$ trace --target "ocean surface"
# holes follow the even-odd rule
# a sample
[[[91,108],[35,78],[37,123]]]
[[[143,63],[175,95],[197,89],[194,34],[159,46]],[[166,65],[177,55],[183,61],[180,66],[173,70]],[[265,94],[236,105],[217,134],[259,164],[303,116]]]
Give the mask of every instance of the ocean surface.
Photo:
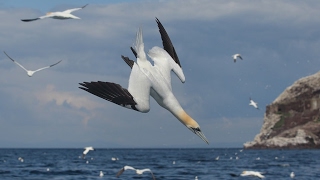
[[[250,170],[264,172],[265,179],[270,179],[274,180],[283,179],[290,179],[290,172],[295,172],[295,179],[304,180],[315,180],[320,179],[320,150],[243,150],[239,148],[231,148],[227,149],[96,149],[96,151],[90,151],[84,159],[80,158],[84,149],[0,149],[0,180],[7,179],[29,179],[35,180],[52,179],[63,180],[74,179],[78,180],[87,179],[109,179],[128,180],[132,179],[147,180],[153,180],[151,175],[148,171],[138,176],[135,171],[127,170],[118,178],[116,176],[117,173],[123,166],[128,165],[139,169],[150,168],[157,180],[195,180],[197,175],[197,180],[209,180],[220,179],[224,180],[249,179],[260,179],[256,177],[251,177],[231,176],[230,174],[239,174],[245,170]],[[105,175],[100,177],[100,171]],[[215,159],[219,156],[218,160]]]

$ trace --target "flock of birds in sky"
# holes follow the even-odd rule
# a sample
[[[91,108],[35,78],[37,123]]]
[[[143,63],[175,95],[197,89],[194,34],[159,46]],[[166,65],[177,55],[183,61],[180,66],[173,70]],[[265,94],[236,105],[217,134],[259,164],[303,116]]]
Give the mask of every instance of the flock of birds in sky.
[[[130,59],[129,57],[121,56],[126,63],[131,68],[131,72],[127,89],[122,87],[118,84],[111,82],[104,82],[100,81],[94,82],[88,82],[78,83],[82,86],[79,88],[99,97],[119,105],[139,112],[146,113],[150,110],[149,100],[151,95],[161,107],[166,109],[170,112],[184,125],[190,130],[201,138],[205,142],[209,145],[209,142],[201,130],[199,124],[191,117],[186,113],[172,92],[171,77],[171,71],[173,71],[184,84],[185,78],[178,56],[172,43],[165,29],[157,17],[156,21],[160,34],[162,40],[163,48],[155,46],[146,53],[145,54],[142,30],[141,28],[137,31],[134,47],[130,47],[131,50],[136,59],[136,61]],[[37,18],[29,19],[20,19],[24,22],[29,22],[49,18],[64,20],[65,19],[80,19],[80,18],[71,14],[73,12],[85,8],[88,4],[80,8],[69,9],[61,12],[51,12]],[[16,64],[26,71],[28,76],[31,77],[34,73],[54,66],[60,63],[62,59],[56,63],[36,70],[29,70],[13,59],[5,52],[4,52],[6,56]],[[156,179],[150,169],[136,169],[130,166],[125,166],[115,175],[118,177],[126,170],[134,170],[137,174],[141,174],[146,171],[150,172],[154,180]],[[240,176],[248,176],[246,175],[256,176],[262,178],[264,177],[260,172],[244,171]],[[86,147],[81,158],[85,158],[86,154],[91,150],[94,150],[93,147]],[[235,63],[238,58],[242,60],[241,54],[236,54],[232,56]],[[257,109],[259,109],[256,102],[255,102],[250,98],[250,105]],[[153,65],[147,58],[147,56],[153,60]],[[100,172],[100,176],[103,176],[103,172]]]

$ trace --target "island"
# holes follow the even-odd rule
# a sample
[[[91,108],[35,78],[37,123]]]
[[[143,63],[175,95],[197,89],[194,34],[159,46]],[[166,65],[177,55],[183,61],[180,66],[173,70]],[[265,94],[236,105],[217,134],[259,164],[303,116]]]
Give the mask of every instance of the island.
[[[253,141],[244,143],[244,148],[247,149],[313,149],[320,148],[320,72],[300,79],[295,82],[284,90],[271,104],[266,106],[266,111],[264,115],[264,121],[260,133],[256,135]]]

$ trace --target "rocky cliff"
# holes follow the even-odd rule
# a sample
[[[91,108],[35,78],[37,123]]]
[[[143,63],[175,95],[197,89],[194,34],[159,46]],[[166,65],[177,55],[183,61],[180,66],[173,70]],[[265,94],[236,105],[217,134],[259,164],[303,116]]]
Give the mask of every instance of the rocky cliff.
[[[272,103],[266,107],[266,111],[264,117],[264,122],[259,134],[257,134],[253,141],[244,143],[244,148],[249,149],[285,148],[320,148],[320,72],[316,73],[317,74],[302,78],[297,81],[292,85],[284,90],[284,92],[277,97]]]

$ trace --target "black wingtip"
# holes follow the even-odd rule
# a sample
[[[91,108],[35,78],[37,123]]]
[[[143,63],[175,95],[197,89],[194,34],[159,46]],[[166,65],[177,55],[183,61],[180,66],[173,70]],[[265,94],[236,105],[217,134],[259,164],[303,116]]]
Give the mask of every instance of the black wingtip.
[[[156,16],[156,19],[155,19],[157,23],[159,31],[161,36],[163,47],[163,49],[167,51],[168,53],[177,64],[181,67],[181,64],[177,54],[173,45],[169,36],[164,27],[158,18]]]
[[[136,58],[137,58],[137,53],[131,46],[130,48],[131,50]]]

